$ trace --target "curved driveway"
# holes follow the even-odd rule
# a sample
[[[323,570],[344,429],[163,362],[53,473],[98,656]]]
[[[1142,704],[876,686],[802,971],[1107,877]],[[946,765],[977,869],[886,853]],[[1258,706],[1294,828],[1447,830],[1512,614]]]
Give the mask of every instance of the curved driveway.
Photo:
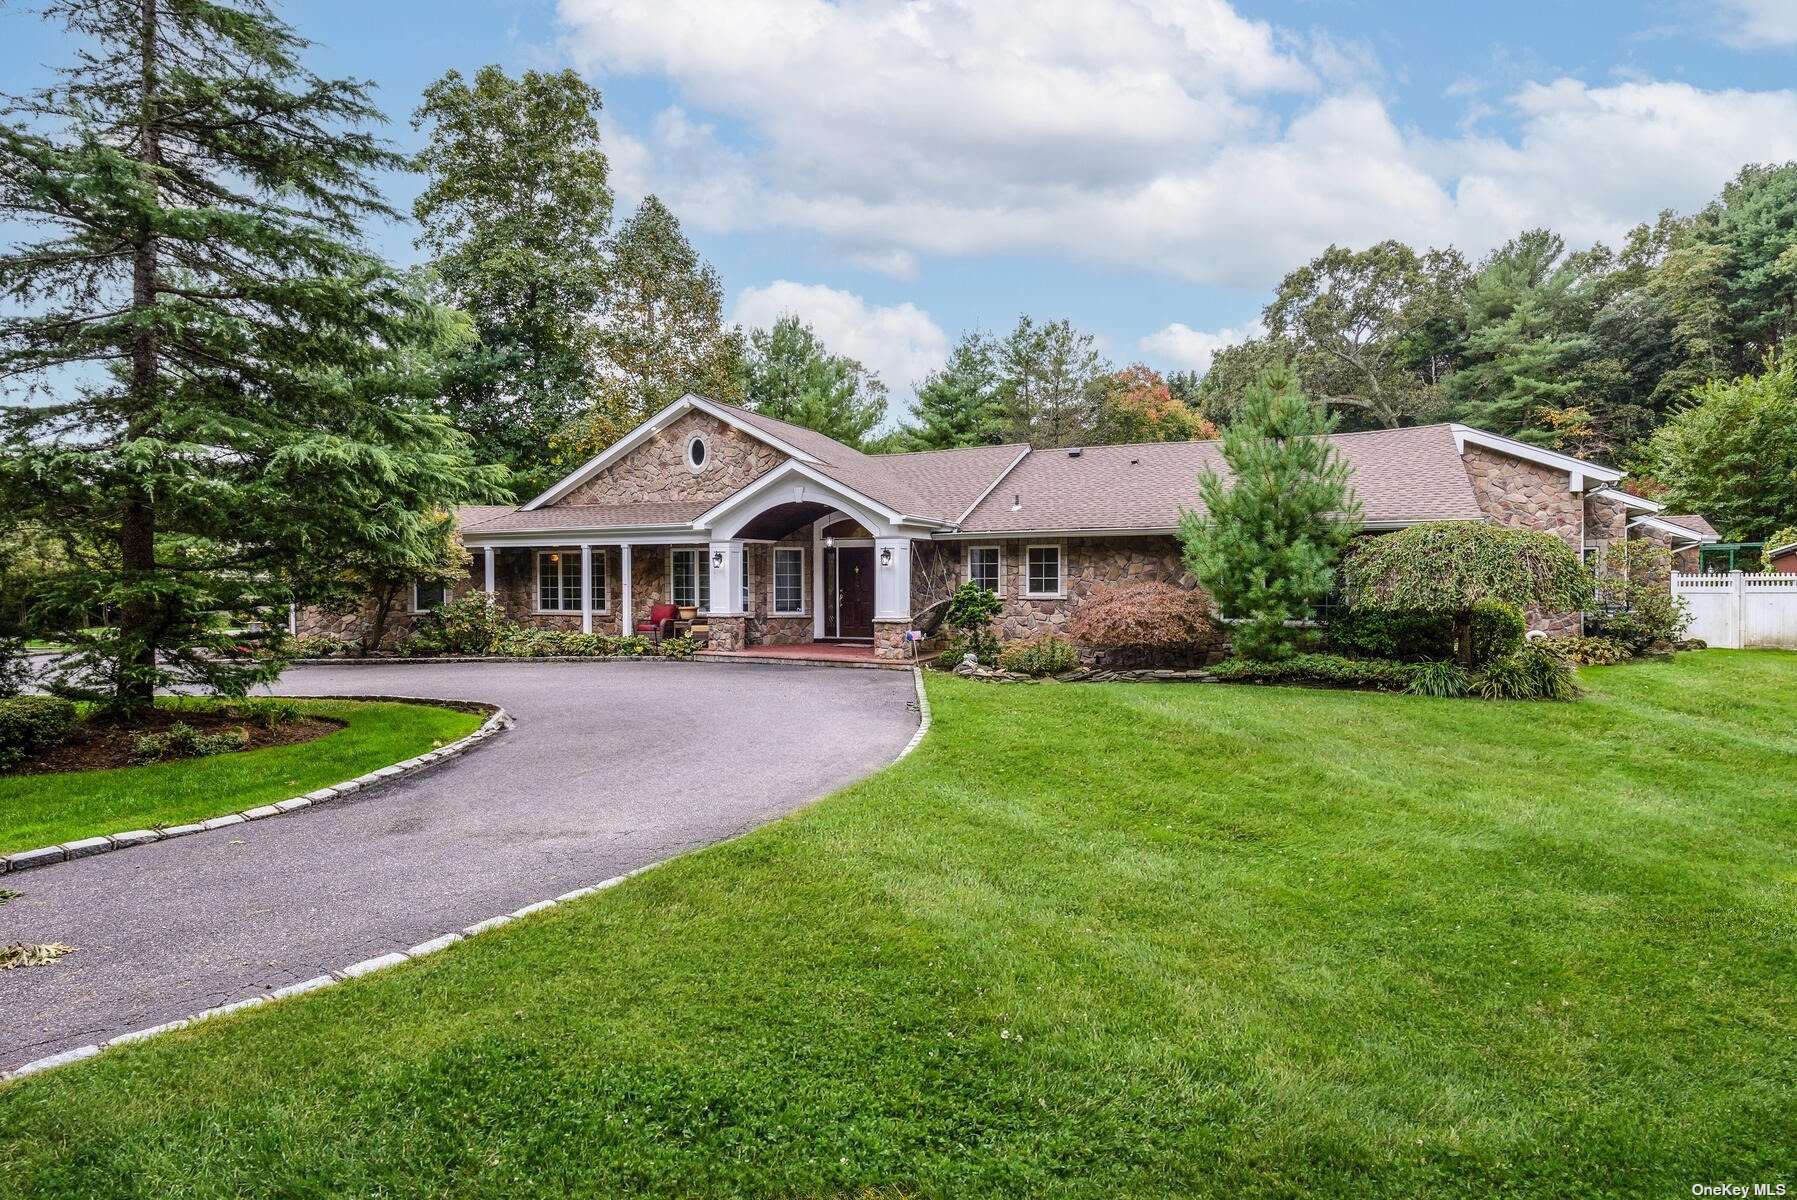
[[[20,897],[0,904],[0,941],[62,942],[80,949],[55,964],[0,973],[0,1069],[315,976],[740,833],[814,800],[891,762],[917,729],[911,674],[880,670],[726,664],[522,663],[298,667],[274,690],[289,695],[393,695],[482,700],[502,704],[517,727],[430,771],[297,813],[1,877]]]

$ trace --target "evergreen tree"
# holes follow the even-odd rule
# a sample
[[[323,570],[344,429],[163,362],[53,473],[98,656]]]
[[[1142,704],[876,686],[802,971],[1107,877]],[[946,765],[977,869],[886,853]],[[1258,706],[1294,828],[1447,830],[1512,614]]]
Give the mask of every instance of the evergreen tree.
[[[430,512],[491,491],[492,477],[472,467],[464,439],[426,407],[437,386],[431,366],[455,327],[356,243],[359,220],[387,212],[366,174],[404,164],[357,126],[378,119],[362,84],[317,78],[298,61],[306,45],[255,0],[57,0],[44,8],[81,47],[56,84],[14,104],[18,120],[0,127],[0,214],[43,235],[0,259],[8,314],[0,323],[0,374],[8,406],[0,416],[0,502],[14,519],[35,521],[68,548],[94,547],[33,590],[33,624],[79,646],[61,681],[125,711],[148,707],[158,686],[193,682],[236,693],[274,673],[279,662],[244,652],[230,627],[311,591],[356,546],[427,537]],[[117,622],[98,634],[80,631],[98,612]]]
[[[960,337],[944,366],[930,374],[919,389],[913,411],[916,424],[905,431],[904,444],[911,449],[927,450],[1002,443],[1004,436],[1004,409],[992,342],[985,334],[974,330]]]
[[[1109,369],[1096,349],[1094,336],[1075,330],[1065,319],[1039,324],[1025,315],[999,347],[1000,393],[1006,408],[1007,440],[1028,443],[1040,447],[1074,446],[1090,440],[1096,428],[1099,407],[1098,380]]]
[[[1747,165],[1723,190],[1721,197],[1695,216],[1690,229],[1689,243],[1718,249],[1726,285],[1722,298],[1733,351],[1724,371],[1734,373],[1750,370],[1763,354],[1797,335],[1797,161],[1778,165]]]
[[[1587,334],[1591,311],[1589,264],[1564,258],[1564,240],[1547,230],[1530,230],[1493,253],[1481,267],[1467,294],[1467,330],[1461,368],[1446,380],[1443,390],[1455,418],[1485,430],[1539,442],[1552,440],[1540,425],[1540,412],[1578,404],[1582,392],[1576,369],[1593,349]]]
[[[886,385],[854,359],[829,353],[809,326],[792,314],[778,319],[771,329],[756,330],[749,336],[749,348],[741,368],[741,389],[746,405],[761,414],[817,431],[859,449],[886,414]]]
[[[593,404],[553,439],[556,461],[564,464],[594,456],[653,413],[689,393],[723,401],[737,401],[743,344],[739,331],[725,328],[722,319],[723,286],[717,272],[695,252],[670,209],[650,195],[608,244],[607,283],[596,336],[600,375]]]
[[[1220,449],[1229,474],[1205,470],[1197,481],[1204,514],[1188,511],[1180,519],[1186,566],[1211,595],[1224,615],[1241,619],[1231,630],[1235,652],[1246,657],[1268,659],[1289,656],[1304,634],[1289,623],[1308,617],[1333,587],[1335,565],[1341,550],[1358,529],[1361,508],[1352,488],[1352,470],[1327,438],[1337,421],[1305,397],[1289,367],[1268,370],[1247,390],[1235,421],[1223,431]]]
[[[601,95],[570,70],[548,75],[529,70],[515,81],[496,66],[486,66],[469,81],[453,70],[428,88],[412,124],[430,129],[429,142],[413,161],[428,183],[412,207],[423,232],[418,244],[431,253],[430,276],[441,297],[471,316],[478,337],[451,362],[442,390],[445,409],[485,457],[519,470],[518,490],[532,494],[546,484],[550,436],[589,406],[598,382],[590,326],[605,286],[605,245],[612,204],[598,121]]]

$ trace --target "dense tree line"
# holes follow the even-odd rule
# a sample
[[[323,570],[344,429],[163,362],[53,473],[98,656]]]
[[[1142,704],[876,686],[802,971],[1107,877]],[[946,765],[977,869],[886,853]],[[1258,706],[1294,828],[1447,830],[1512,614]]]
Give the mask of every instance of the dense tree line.
[[[1618,249],[1601,244],[1573,252],[1551,229],[1527,230],[1474,264],[1454,249],[1421,251],[1392,240],[1358,251],[1333,246],[1284,278],[1263,314],[1266,336],[1225,350],[1195,390],[1198,408],[1221,406],[1271,360],[1290,361],[1308,392],[1341,413],[1348,427],[1382,427],[1452,418],[1566,452],[1644,466],[1651,436],[1706,383],[1756,372],[1763,357],[1797,332],[1797,164],[1745,167],[1708,206],[1686,217],[1667,212],[1629,232]]]

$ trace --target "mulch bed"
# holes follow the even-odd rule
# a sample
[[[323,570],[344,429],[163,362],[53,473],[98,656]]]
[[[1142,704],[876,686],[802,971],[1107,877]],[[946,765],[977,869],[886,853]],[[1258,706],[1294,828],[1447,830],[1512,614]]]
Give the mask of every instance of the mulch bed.
[[[10,774],[64,773],[134,766],[131,757],[135,737],[148,733],[160,732],[179,722],[207,733],[240,728],[249,738],[241,752],[308,742],[345,728],[345,722],[311,716],[267,730],[223,714],[159,709],[144,719],[123,727],[93,720],[79,722],[66,741],[20,764]]]

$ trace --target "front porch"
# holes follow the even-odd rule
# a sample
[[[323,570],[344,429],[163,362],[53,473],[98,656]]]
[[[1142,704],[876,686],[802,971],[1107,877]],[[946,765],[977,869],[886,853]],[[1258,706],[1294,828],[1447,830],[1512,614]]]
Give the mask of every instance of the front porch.
[[[909,661],[879,657],[870,643],[808,642],[810,643],[753,645],[733,650],[705,650],[698,653],[700,659],[748,663],[805,664],[897,670],[907,670],[913,664]]]

